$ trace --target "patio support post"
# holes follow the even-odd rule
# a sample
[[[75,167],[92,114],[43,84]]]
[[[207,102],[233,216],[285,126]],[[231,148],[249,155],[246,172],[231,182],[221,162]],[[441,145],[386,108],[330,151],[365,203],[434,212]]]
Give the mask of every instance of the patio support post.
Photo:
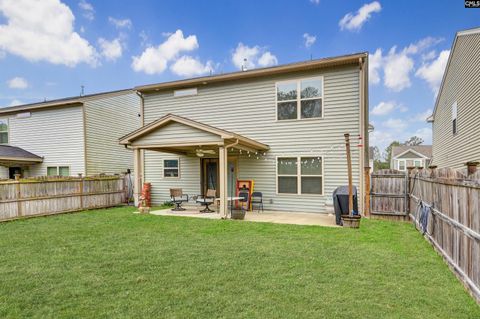
[[[227,157],[228,156],[226,148],[223,146],[219,146],[219,169],[220,177],[219,175],[220,197],[220,215],[226,219],[228,211],[227,194],[227,171],[228,173],[227,162],[228,162]]]
[[[134,192],[133,190],[134,198],[134,203],[137,208],[139,203],[139,198],[141,190],[141,185],[140,181],[141,175],[141,158],[140,149],[134,149]]]

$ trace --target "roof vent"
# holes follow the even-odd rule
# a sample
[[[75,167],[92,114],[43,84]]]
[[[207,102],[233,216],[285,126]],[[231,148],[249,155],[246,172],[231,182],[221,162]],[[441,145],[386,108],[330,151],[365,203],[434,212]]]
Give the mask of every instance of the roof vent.
[[[243,62],[244,60],[244,63],[242,65],[242,71],[246,71],[248,70],[247,67],[247,58],[244,58]]]

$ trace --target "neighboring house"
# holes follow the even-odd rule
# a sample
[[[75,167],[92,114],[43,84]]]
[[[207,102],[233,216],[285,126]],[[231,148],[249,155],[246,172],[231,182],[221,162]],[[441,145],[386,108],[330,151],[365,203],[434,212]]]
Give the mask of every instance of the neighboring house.
[[[134,90],[123,90],[119,91],[82,96],[40,103],[0,108],[0,179],[13,178],[15,173],[20,173],[23,177],[48,175],[75,176],[80,173],[88,175],[121,173],[132,167],[133,159],[133,152],[118,144],[118,137],[141,126],[141,100]]]
[[[290,211],[324,212],[335,188],[348,183],[344,133],[352,134],[352,158],[353,180],[359,191],[359,206],[363,205],[363,168],[369,165],[368,151],[368,54],[362,53],[252,70],[136,87],[144,99],[143,115],[146,125],[121,138],[120,143],[135,150],[136,190],[143,181],[151,183],[152,203],[159,204],[170,199],[169,188],[182,188],[183,192],[191,195],[205,193],[207,189],[215,189],[220,200],[220,212],[224,213],[227,208],[227,196],[234,195],[235,179],[254,181],[254,190],[263,193],[266,209]],[[363,147],[358,147],[359,135],[363,137]]]
[[[464,168],[465,162],[480,161],[480,118],[479,114],[480,106],[480,65],[479,61],[480,45],[480,28],[477,28],[458,32],[453,43],[439,92],[437,97],[433,114],[428,120],[433,123],[433,153],[432,164],[439,167]]]
[[[396,169],[402,171],[407,171],[407,167],[421,167],[425,168],[429,166],[432,155],[432,145],[420,145],[414,146],[402,145],[400,146],[392,146],[391,163],[391,168]]]

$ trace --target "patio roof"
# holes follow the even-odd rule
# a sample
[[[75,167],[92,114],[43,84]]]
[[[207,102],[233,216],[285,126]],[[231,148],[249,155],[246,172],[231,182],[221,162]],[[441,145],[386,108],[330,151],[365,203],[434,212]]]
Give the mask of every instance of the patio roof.
[[[168,114],[163,117],[140,128],[119,139],[119,144],[128,145],[134,148],[151,149],[167,151],[177,150],[180,153],[184,153],[193,147],[216,147],[228,144],[235,148],[256,151],[267,151],[269,146],[236,133],[225,130],[180,116],[172,114]],[[148,137],[172,124],[178,124],[192,130],[190,136],[186,133],[176,135],[169,135],[168,141],[161,134],[156,137]]]
[[[0,145],[0,165],[8,166],[17,165],[33,164],[43,162],[43,158],[25,150],[19,147],[12,146],[6,145]]]

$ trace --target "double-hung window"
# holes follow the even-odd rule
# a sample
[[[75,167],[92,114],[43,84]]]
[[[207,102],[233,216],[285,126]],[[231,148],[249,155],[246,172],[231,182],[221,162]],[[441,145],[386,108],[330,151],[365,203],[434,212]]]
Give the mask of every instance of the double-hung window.
[[[47,167],[47,176],[61,176],[65,177],[70,176],[70,168],[67,166],[51,166]]]
[[[178,178],[179,176],[179,160],[177,159],[165,159],[163,162],[163,168],[164,174],[163,174],[165,178]]]
[[[8,144],[8,120],[6,119],[0,119],[0,144]]]
[[[279,82],[276,87],[277,97],[277,119],[280,120],[306,119],[315,118],[321,118],[323,115],[323,77],[311,78],[291,81]]]
[[[277,159],[277,190],[279,194],[306,194],[323,195],[323,161],[322,157],[282,157]]]

